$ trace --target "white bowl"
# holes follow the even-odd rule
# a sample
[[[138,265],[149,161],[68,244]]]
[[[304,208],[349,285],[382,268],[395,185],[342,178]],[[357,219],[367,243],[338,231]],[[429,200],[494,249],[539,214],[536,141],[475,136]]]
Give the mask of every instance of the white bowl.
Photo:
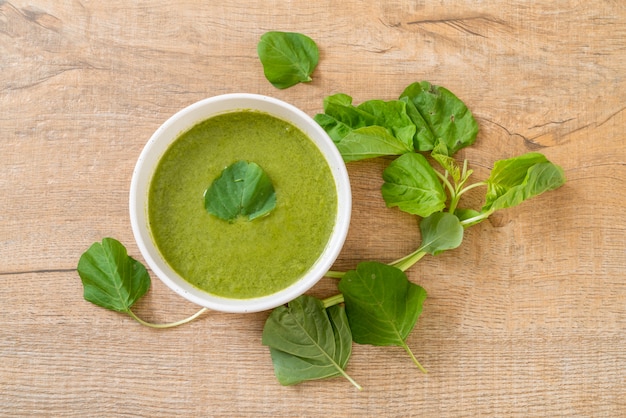
[[[213,310],[236,313],[255,312],[271,309],[286,303],[303,294],[318,282],[331,267],[342,249],[348,230],[351,212],[351,190],[345,164],[335,145],[323,129],[310,117],[302,111],[289,104],[274,98],[255,94],[238,93],[217,96],[200,101],[185,108],[174,115],[158,128],[149,140],[141,153],[134,170],[131,182],[129,207],[132,230],[140,251],[148,265],[158,278],[174,291],[190,301]],[[152,177],[159,160],[171,144],[182,134],[200,122],[217,115],[238,110],[255,110],[267,113],[294,125],[307,135],[317,146],[329,164],[336,186],[338,202],[335,224],[328,242],[322,254],[310,269],[292,285],[271,295],[248,299],[231,299],[210,294],[193,286],[174,271],[163,258],[153,240],[148,224],[147,207],[148,193]]]

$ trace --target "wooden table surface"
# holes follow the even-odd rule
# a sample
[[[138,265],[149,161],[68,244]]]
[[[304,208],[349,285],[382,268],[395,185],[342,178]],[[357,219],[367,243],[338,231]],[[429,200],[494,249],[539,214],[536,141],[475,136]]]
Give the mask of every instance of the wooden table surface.
[[[443,1],[341,1],[157,1],[0,0],[0,416],[231,416],[415,416],[626,417],[626,6],[622,0]],[[355,345],[347,372],[365,388],[360,392],[341,377],[283,388],[276,381],[267,348],[259,341],[267,312],[243,315],[211,312],[189,324],[170,330],[147,329],[126,316],[86,303],[76,268],[79,257],[92,243],[111,235],[126,245],[131,256],[142,259],[131,232],[128,210],[129,183],[136,159],[151,133],[174,112],[202,98],[229,92],[261,93],[285,100],[313,115],[321,111],[324,96],[340,92],[353,96],[356,103],[370,99],[395,99],[409,83],[425,80],[449,88],[469,106],[481,127],[476,144],[458,155],[469,160],[477,180],[485,179],[495,160],[537,150],[564,168],[568,181],[564,187],[499,213],[468,231],[461,247],[435,257],[427,256],[407,273],[430,294],[408,343],[429,373],[419,373],[402,349]],[[380,195],[380,174],[388,159],[348,164],[354,195],[353,217],[347,241],[335,267],[346,270],[365,260],[390,261],[409,253],[420,243],[416,218],[385,207]],[[255,49],[260,35],[269,30],[298,31],[315,39],[322,54],[312,83],[277,91],[265,78]],[[155,322],[173,321],[191,315],[199,308],[173,293],[153,275],[152,289],[136,306],[137,315]],[[310,293],[321,297],[336,294],[336,282],[325,278]]]

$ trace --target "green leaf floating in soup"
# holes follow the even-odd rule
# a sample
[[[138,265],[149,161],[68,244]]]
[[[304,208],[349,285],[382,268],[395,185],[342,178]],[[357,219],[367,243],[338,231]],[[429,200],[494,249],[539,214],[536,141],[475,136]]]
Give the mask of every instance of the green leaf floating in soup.
[[[337,209],[336,187],[328,164],[316,145],[301,131],[291,124],[262,112],[242,110],[213,117],[198,124],[183,134],[172,144],[161,158],[151,182],[148,203],[149,226],[155,243],[164,258],[173,269],[191,284],[212,294],[232,298],[251,298],[267,295],[288,287],[310,269],[323,251],[334,227]],[[270,179],[276,194],[276,206],[268,215],[251,222],[244,216],[238,216],[229,223],[210,214],[205,207],[204,194],[207,188],[224,170],[240,161],[255,162]]]
[[[205,192],[205,206],[208,212],[223,220],[232,221],[241,216],[245,217],[250,221],[268,214],[276,205],[276,199],[274,187],[269,177],[257,163],[245,161],[239,161],[226,168]]]

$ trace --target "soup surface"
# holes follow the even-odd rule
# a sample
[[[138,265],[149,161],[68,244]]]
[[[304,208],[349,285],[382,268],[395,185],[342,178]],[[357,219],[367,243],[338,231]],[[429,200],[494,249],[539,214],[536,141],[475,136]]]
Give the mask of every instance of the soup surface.
[[[155,244],[169,265],[188,282],[209,293],[228,298],[252,298],[270,294],[287,287],[304,274],[321,255],[332,232],[337,210],[336,190],[330,169],[323,156],[312,141],[301,131],[289,123],[262,112],[242,110],[213,117],[200,123],[181,135],[168,149],[160,160],[150,185],[148,204],[149,225]],[[276,192],[276,206],[269,215],[250,221],[240,218],[230,223],[207,213],[204,204],[204,192],[226,167],[239,160],[254,161],[270,176]]]

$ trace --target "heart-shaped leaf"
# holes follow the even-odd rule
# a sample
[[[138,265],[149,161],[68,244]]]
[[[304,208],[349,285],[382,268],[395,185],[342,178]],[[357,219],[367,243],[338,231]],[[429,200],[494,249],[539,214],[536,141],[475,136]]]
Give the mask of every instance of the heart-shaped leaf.
[[[274,86],[280,89],[285,89],[301,82],[312,82],[311,76],[319,60],[319,51],[314,41],[309,37],[300,33],[271,31],[262,35],[257,47],[257,52],[263,66],[265,76]]]
[[[149,274],[143,264],[129,256],[125,247],[118,241],[112,238],[104,238],[101,243],[95,243],[80,257],[77,270],[84,287],[84,298],[89,301],[99,306],[116,311],[128,313],[132,305],[148,291],[151,282]]]
[[[356,270],[346,272],[339,284],[339,290],[343,293],[346,307],[346,312],[354,341],[360,344],[369,344],[379,346],[388,346],[392,345],[404,348],[419,368],[423,369],[412,353],[406,342],[407,337],[413,329],[422,310],[423,303],[427,295],[423,288],[409,281],[405,273],[401,269],[377,262],[363,262],[358,264]]]

